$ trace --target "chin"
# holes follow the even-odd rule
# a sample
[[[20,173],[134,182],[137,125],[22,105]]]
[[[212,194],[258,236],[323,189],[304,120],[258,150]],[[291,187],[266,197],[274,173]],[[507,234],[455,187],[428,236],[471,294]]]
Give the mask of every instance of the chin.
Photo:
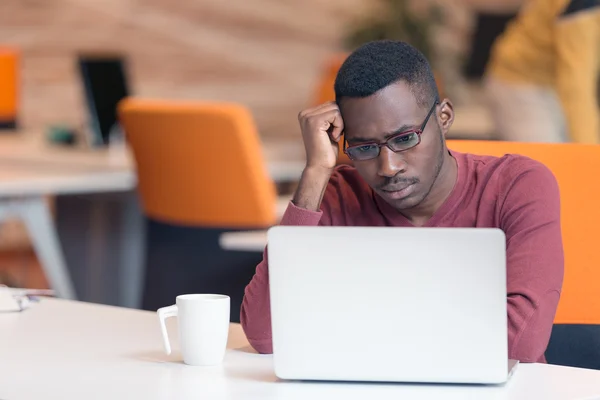
[[[420,200],[414,197],[410,197],[400,200],[393,200],[392,204],[391,202],[390,204],[395,208],[398,210],[404,210],[411,209],[419,205],[420,204]]]

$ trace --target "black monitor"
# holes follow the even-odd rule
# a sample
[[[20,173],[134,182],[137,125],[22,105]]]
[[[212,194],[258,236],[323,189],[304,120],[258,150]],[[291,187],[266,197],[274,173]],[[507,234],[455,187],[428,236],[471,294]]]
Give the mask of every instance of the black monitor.
[[[81,78],[83,82],[90,120],[92,135],[91,146],[103,146],[108,145],[111,132],[115,129],[119,129],[117,115],[117,105],[120,100],[129,95],[129,90],[125,69],[125,62],[123,57],[119,56],[86,55],[80,56],[78,62]]]

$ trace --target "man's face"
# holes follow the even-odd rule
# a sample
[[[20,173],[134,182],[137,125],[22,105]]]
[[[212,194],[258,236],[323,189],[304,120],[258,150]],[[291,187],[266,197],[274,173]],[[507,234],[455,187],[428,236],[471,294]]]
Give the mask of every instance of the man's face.
[[[446,151],[444,136],[446,132],[442,132],[438,120],[440,106],[436,106],[427,123],[418,145],[402,152],[394,152],[386,146],[382,146],[377,157],[369,160],[353,161],[355,167],[363,178],[381,197],[398,210],[412,209],[422,203],[430,193],[442,168]],[[408,85],[403,81],[393,84],[366,98],[343,98],[340,104],[340,109],[344,123],[344,134],[349,146],[371,142],[382,143],[391,136],[400,132],[419,129],[425,120],[434,102],[426,107],[419,106]]]

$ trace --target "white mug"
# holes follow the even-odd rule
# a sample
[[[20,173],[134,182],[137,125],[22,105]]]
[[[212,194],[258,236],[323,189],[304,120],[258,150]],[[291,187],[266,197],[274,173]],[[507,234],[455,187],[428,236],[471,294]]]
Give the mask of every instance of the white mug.
[[[165,350],[168,355],[172,353],[165,322],[167,318],[177,316],[178,320],[180,345],[184,363],[189,365],[202,366],[219,365],[223,360],[227,345],[230,317],[230,296],[213,294],[189,294],[176,296],[176,305],[160,308],[157,312],[160,323]]]

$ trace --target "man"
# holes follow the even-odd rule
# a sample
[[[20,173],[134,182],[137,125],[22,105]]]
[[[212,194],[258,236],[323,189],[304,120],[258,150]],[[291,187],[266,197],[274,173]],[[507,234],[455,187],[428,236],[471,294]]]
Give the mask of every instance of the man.
[[[299,119],[307,156],[307,162],[294,197],[281,221],[282,225],[390,226],[407,227],[500,227],[507,236],[508,327],[509,357],[526,362],[543,362],[560,294],[563,274],[563,255],[560,222],[559,192],[555,178],[544,165],[525,157],[510,154],[500,158],[457,153],[447,149],[445,139],[454,119],[453,104],[447,99],[440,100],[430,66],[421,53],[403,42],[379,41],[366,44],[350,55],[341,68],[335,81],[336,103],[328,103],[300,112]],[[249,341],[258,352],[272,352],[267,251],[246,291],[241,312],[241,322]],[[355,166],[336,166],[338,142],[343,145]],[[364,274],[370,273],[366,265]],[[399,250],[398,263],[402,262]]]
[[[490,110],[501,139],[515,141],[600,143],[600,113],[598,102],[597,84],[600,71],[600,0],[528,0],[516,18],[495,43],[487,69],[486,88],[490,102]]]

